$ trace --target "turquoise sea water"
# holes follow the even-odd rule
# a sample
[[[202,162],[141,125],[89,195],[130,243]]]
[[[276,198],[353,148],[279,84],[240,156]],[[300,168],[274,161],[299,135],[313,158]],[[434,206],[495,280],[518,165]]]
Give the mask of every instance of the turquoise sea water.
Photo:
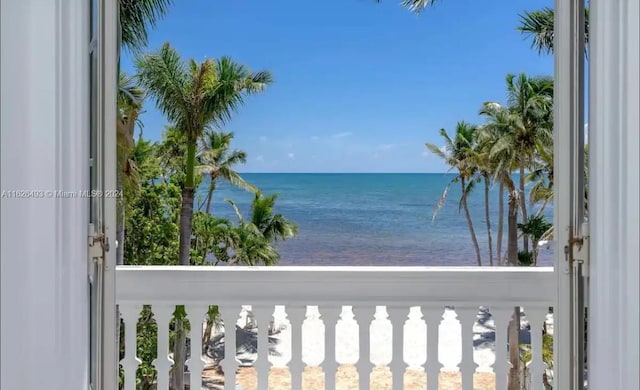
[[[246,180],[260,188],[265,194],[278,193],[277,211],[299,224],[299,236],[277,245],[283,265],[476,265],[475,256],[464,214],[458,211],[458,201],[461,192],[459,184],[455,183],[450,187],[446,202],[433,223],[432,218],[434,209],[446,185],[454,176],[450,174],[332,174],[249,173],[242,175]],[[223,199],[232,197],[244,214],[248,215],[252,195],[221,182],[214,194],[212,213],[221,217],[236,218],[231,207]],[[483,187],[478,185],[468,199],[484,262],[488,265],[487,232],[484,214]],[[494,241],[497,234],[498,208],[497,185],[491,191],[491,213]],[[551,265],[551,251],[543,251],[539,265]],[[209,181],[204,181],[196,196],[204,197]],[[503,253],[506,248],[506,223],[505,219]],[[551,206],[546,213],[551,218]]]

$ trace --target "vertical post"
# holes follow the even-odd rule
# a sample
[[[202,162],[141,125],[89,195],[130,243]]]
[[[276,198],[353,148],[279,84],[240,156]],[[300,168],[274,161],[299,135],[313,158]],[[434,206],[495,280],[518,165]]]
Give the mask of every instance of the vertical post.
[[[116,186],[116,111],[118,74],[117,76],[118,36],[118,0],[101,0],[99,4],[98,17],[98,66],[97,142],[97,156],[96,160],[98,188],[101,192],[97,214],[100,233],[104,234],[106,245],[101,272],[101,313],[100,334],[101,364],[98,383],[102,390],[118,389],[119,336],[117,333],[115,295],[115,276],[116,254],[115,248],[109,248],[109,243],[114,243],[116,223],[116,197],[106,195],[106,191],[114,191]]]
[[[580,236],[583,214],[584,102],[584,0],[555,0],[555,29],[554,50],[555,54],[554,129],[554,215],[555,239],[558,244],[555,256],[555,270],[557,278],[557,299],[554,312],[556,326],[554,334],[554,368],[557,388],[572,390],[582,388],[582,359],[579,348],[583,334],[579,320],[578,295],[575,286],[583,282],[573,263],[573,247],[571,243],[574,238]]]

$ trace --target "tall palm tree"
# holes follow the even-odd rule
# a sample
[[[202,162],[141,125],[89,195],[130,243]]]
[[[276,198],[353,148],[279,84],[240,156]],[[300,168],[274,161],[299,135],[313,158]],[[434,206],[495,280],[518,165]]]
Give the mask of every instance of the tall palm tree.
[[[513,146],[512,137],[508,136],[512,133],[514,116],[508,108],[494,102],[483,103],[480,114],[487,118],[487,123],[482,127],[478,137],[478,142],[489,148],[489,158],[492,162],[494,170],[493,174],[494,180],[500,184],[501,188],[507,190],[508,206],[507,226],[508,231],[507,248],[507,264],[517,265],[518,246],[517,239],[517,221],[519,202],[519,194],[512,177],[512,171],[517,167],[518,159],[518,152]],[[499,264],[501,264],[501,242],[503,218],[502,214],[499,218],[498,239],[498,252]],[[504,194],[500,190],[500,212],[502,213]]]
[[[206,131],[203,137],[202,144],[202,149],[198,155],[201,164],[197,168],[200,172],[209,176],[210,182],[206,199],[205,197],[206,205],[205,212],[210,214],[211,208],[212,196],[217,184],[217,179],[222,179],[237,187],[256,193],[258,189],[247,182],[233,169],[235,165],[245,163],[247,155],[245,151],[239,150],[230,150],[230,145],[234,137],[234,133],[229,133],[213,131]]]
[[[541,9],[532,11],[525,11],[520,17],[520,22],[517,28],[520,32],[532,37],[532,48],[536,49],[539,53],[552,54],[554,49],[554,10],[550,8],[546,7]],[[584,35],[585,45],[585,51],[587,50],[586,46],[589,41],[589,9],[585,7],[585,31]]]
[[[453,169],[457,169],[458,175],[452,180],[460,183],[461,189],[460,208],[463,209],[475,251],[478,265],[482,265],[480,250],[475,231],[468,207],[467,196],[471,189],[473,184],[473,177],[475,173],[475,167],[472,161],[470,152],[473,148],[476,137],[477,127],[465,122],[458,122],[456,126],[455,135],[453,139],[450,137],[445,129],[441,129],[440,133],[445,141],[444,150],[432,143],[426,143],[426,147],[434,154],[441,158]],[[445,188],[445,192],[434,214],[434,217],[443,202],[447,192]]]
[[[479,176],[479,180],[483,181],[484,187],[485,219],[487,231],[489,258],[490,266],[494,265],[492,228],[490,214],[490,189],[496,164],[490,157],[490,152],[492,144],[487,142],[488,137],[480,137],[486,131],[480,126],[476,134],[476,140],[474,147],[470,151],[470,159],[472,163],[476,168]],[[500,234],[502,234],[502,227],[500,227]],[[498,259],[495,264],[500,264]],[[503,196],[502,190],[499,196]],[[503,212],[502,206],[500,212]],[[499,240],[501,245],[501,237]],[[501,214],[500,219],[503,219]]]
[[[157,106],[169,120],[181,133],[186,144],[185,181],[182,190],[182,200],[180,222],[179,265],[190,265],[190,258],[195,180],[194,180],[197,143],[207,128],[225,123],[243,102],[246,95],[262,91],[272,80],[271,73],[264,71],[255,73],[226,57],[216,60],[208,59],[199,64],[195,60],[183,61],[175,49],[166,42],[158,52],[137,57],[138,79],[140,84],[155,101]],[[176,317],[176,340],[174,344],[174,388],[183,388],[184,374],[184,350],[185,338],[181,318]]]
[[[506,148],[517,151],[518,155],[519,183],[519,200],[523,223],[525,224],[528,216],[525,192],[526,171],[531,168],[539,144],[553,144],[552,125],[553,81],[547,77],[529,77],[523,73],[517,76],[510,74],[506,76],[508,106],[511,116],[509,131],[505,133],[503,142],[496,145],[496,152]],[[528,239],[525,235],[523,239],[524,250],[528,251]]]
[[[197,143],[206,129],[213,125],[222,124],[231,118],[232,114],[243,102],[246,95],[259,92],[272,82],[271,73],[264,71],[255,73],[226,57],[217,60],[209,59],[199,64],[192,60],[187,63],[183,62],[175,49],[166,42],[157,53],[145,55],[137,59],[138,75],[141,84],[155,101],[158,107],[184,136],[187,147],[185,185],[183,189],[183,202],[181,215],[180,254],[180,264],[188,266],[191,235],[191,224],[193,212],[194,176]]]

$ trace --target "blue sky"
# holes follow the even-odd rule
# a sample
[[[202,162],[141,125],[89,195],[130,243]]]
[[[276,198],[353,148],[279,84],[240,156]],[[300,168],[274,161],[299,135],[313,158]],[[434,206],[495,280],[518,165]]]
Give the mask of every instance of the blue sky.
[[[533,75],[552,75],[554,58],[539,54],[530,48],[530,41],[515,30],[521,12],[552,5],[552,0],[445,0],[415,16],[399,6],[399,0],[387,0],[377,5],[371,0],[338,0],[308,1],[280,0],[177,0],[169,13],[150,33],[149,50],[155,51],[166,41],[170,41],[183,58],[202,59],[227,55],[255,70],[269,69],[276,81],[266,92],[249,98],[223,130],[236,132],[235,147],[248,151],[248,163],[238,170],[246,172],[443,172],[448,168],[436,157],[426,152],[425,142],[441,144],[439,128],[453,129],[458,120],[480,123],[477,112],[483,101],[505,101],[505,74],[524,72]],[[149,101],[142,116],[145,139],[159,140],[167,122]],[[122,69],[133,74],[130,56],[124,53]]]

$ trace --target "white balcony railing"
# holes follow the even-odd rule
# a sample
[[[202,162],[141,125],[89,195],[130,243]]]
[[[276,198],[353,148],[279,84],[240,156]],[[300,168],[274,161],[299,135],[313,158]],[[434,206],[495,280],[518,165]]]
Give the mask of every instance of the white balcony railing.
[[[191,338],[188,365],[190,389],[204,388],[202,373],[207,364],[219,363],[224,372],[224,390],[236,389],[236,372],[241,365],[253,365],[257,372],[257,389],[280,389],[281,384],[268,383],[271,368],[288,367],[291,383],[282,389],[336,389],[336,371],[340,366],[351,367],[357,380],[354,388],[366,389],[380,377],[372,374],[373,367],[388,366],[393,389],[418,388],[404,383],[407,369],[420,373],[428,389],[437,389],[441,371],[459,371],[463,389],[474,389],[474,372],[495,372],[495,389],[506,389],[508,368],[507,327],[515,306],[521,306],[529,328],[532,359],[528,366],[532,389],[543,389],[542,328],[555,299],[554,271],[550,268],[412,267],[142,267],[122,266],[117,269],[117,299],[125,326],[125,356],[121,363],[125,374],[125,390],[133,390],[139,359],[130,351],[136,351],[136,334],[129,331],[131,323],[137,323],[142,305],[151,305],[158,331],[157,358],[153,363],[157,372],[157,390],[168,389],[172,363],[169,346],[169,324],[176,305],[185,305],[193,329],[203,330],[194,324],[204,320],[209,305],[218,305],[224,324],[237,323],[240,333],[214,330],[220,351],[202,354],[202,332]],[[324,374],[324,385],[303,385],[303,372],[309,366],[320,366]],[[257,345],[255,354],[237,349],[238,338],[253,334]],[[242,328],[255,320],[257,327]],[[251,309],[249,319],[238,320],[246,314]]]

